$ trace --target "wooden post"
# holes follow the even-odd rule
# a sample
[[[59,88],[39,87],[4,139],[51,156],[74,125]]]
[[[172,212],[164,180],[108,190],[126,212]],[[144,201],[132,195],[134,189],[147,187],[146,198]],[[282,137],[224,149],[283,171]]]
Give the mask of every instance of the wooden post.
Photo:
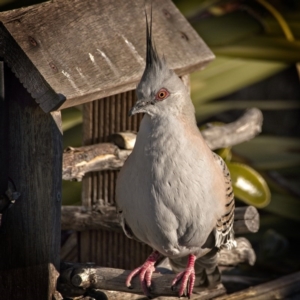
[[[0,235],[0,298],[13,300],[22,299],[57,299],[56,284],[59,267],[60,229],[61,208],[62,136],[50,113],[46,115],[32,98],[19,81],[7,67],[5,73],[5,100],[8,101],[9,111],[7,122],[9,122],[9,137],[8,141],[1,140],[1,148],[4,144],[9,149],[8,170],[9,176],[14,182],[21,195],[14,205],[8,211],[5,221],[2,225]]]
[[[7,163],[7,147],[5,146],[5,142],[7,139],[7,103],[5,102],[4,95],[5,94],[4,87],[4,64],[1,60],[0,63],[0,198],[5,193],[7,186],[8,177],[7,170],[8,170]]]

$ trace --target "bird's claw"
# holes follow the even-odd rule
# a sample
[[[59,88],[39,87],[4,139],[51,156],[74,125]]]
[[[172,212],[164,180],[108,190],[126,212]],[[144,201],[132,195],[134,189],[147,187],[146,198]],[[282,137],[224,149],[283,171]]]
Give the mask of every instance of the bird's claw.
[[[154,262],[152,262],[146,261],[143,265],[137,268],[131,272],[128,276],[126,281],[126,285],[127,287],[132,289],[131,282],[132,279],[139,274],[139,277],[144,294],[149,298],[150,298],[151,287],[151,283],[152,273],[155,271]]]
[[[175,277],[173,281],[172,280],[171,288],[174,292],[175,288],[175,287],[180,281],[181,283],[180,288],[178,293],[179,299],[182,295],[183,296],[185,290],[186,290],[186,294],[189,299],[192,293],[195,282],[195,272],[193,267],[189,268],[188,267],[185,271],[181,272]]]

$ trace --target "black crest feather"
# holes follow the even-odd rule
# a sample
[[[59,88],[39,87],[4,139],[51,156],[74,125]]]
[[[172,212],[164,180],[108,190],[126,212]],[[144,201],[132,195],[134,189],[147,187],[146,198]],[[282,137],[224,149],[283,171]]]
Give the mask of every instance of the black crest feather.
[[[145,8],[146,24],[146,39],[147,43],[146,60],[146,68],[160,67],[161,69],[163,62],[158,55],[157,51],[156,50],[155,45],[153,41],[152,34],[152,5],[151,3],[150,17],[150,21],[148,21],[148,18],[147,13]]]

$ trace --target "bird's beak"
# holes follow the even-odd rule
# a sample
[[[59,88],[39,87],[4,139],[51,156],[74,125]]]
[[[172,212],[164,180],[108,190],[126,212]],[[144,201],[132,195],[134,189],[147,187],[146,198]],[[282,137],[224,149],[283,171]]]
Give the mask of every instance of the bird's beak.
[[[141,101],[137,101],[133,107],[131,109],[128,114],[129,116],[130,117],[134,115],[135,114],[144,112],[143,108],[144,109],[149,103],[147,101],[139,100]]]

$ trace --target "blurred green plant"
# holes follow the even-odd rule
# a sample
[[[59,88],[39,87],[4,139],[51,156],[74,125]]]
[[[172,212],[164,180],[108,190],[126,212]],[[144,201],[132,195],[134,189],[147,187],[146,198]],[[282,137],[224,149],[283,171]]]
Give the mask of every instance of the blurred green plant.
[[[206,0],[192,1],[174,0],[175,4],[188,19],[195,29],[216,55],[216,59],[203,71],[195,72],[191,77],[191,94],[196,110],[197,122],[201,123],[219,113],[232,109],[244,109],[255,106],[263,110],[280,110],[283,114],[286,109],[299,109],[299,99],[265,101],[261,99],[254,101],[222,101],[217,99],[260,81],[283,70],[291,65],[300,62],[300,42],[296,39],[300,38],[300,1],[254,0],[253,1],[229,0]],[[224,157],[231,173],[235,194],[237,198],[247,203],[261,207],[270,212],[292,220],[300,221],[300,194],[297,190],[298,184],[300,160],[300,144],[299,139],[261,135],[248,142],[233,147],[232,152],[230,148],[218,150],[219,154]],[[243,185],[249,189],[237,189],[237,182],[249,182]],[[279,173],[276,180],[269,175],[273,172]],[[288,180],[284,180],[290,170],[292,174]],[[250,190],[256,191],[252,197]],[[270,202],[270,189],[272,197]]]
[[[67,109],[62,110],[62,116],[63,138],[63,148],[65,149],[69,146],[76,147],[80,147],[82,144],[82,114],[81,110],[76,107],[72,107]],[[67,181],[63,180],[62,187],[62,205],[81,205],[81,190],[82,184],[81,182]]]

